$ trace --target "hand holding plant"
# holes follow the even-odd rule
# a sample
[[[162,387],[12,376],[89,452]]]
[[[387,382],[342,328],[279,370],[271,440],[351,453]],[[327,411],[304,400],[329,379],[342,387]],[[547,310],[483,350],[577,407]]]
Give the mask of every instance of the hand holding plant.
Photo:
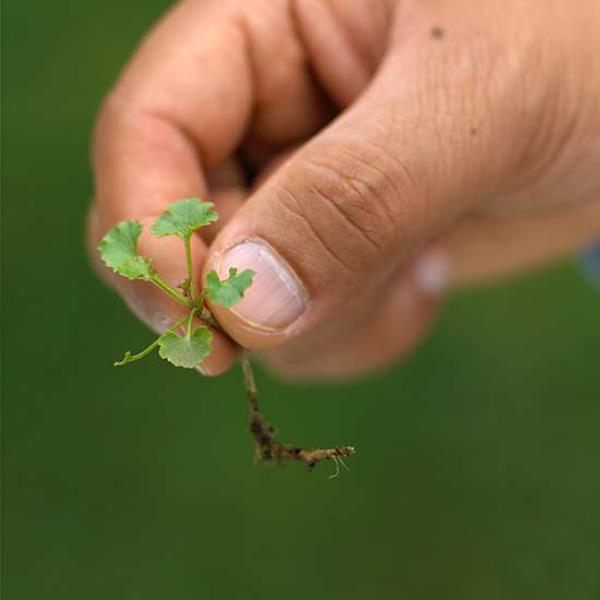
[[[139,218],[142,222],[164,211],[167,201],[204,192],[217,206],[224,224],[194,247],[196,262],[226,278],[228,266],[257,271],[251,291],[231,310],[211,305],[228,338],[213,331],[213,353],[205,365],[212,374],[226,372],[236,355],[229,338],[260,354],[272,370],[288,377],[348,379],[401,361],[429,331],[449,288],[496,280],[584,247],[600,236],[600,53],[600,13],[597,0],[526,2],[522,0],[444,0],[413,2],[395,0],[188,0],[176,3],[147,36],[102,106],[94,141],[95,205],[91,238],[95,241],[119,219]],[[173,317],[159,295],[122,282],[117,288],[142,319],[155,326],[158,313]],[[154,258],[166,280],[175,279],[176,255],[154,240],[141,240],[146,253]]]
[[[219,219],[213,204],[194,199],[184,199],[172,204],[156,221],[150,230],[158,237],[175,236],[181,239],[185,247],[187,278],[176,287],[170,286],[154,268],[150,259],[139,254],[138,241],[143,229],[139,221],[131,220],[120,222],[111,229],[100,242],[98,249],[103,262],[117,274],[131,280],[141,280],[151,283],[187,309],[187,315],[176,323],[143,350],[135,354],[128,351],[122,360],[115,362],[115,366],[123,366],[146,357],[157,349],[161,357],[177,367],[196,369],[211,352],[212,333],[206,325],[193,327],[194,319],[197,315],[206,323],[219,330],[219,326],[206,303],[207,299],[229,309],[242,299],[246,290],[251,286],[255,273],[249,269],[240,272],[234,267],[229,268],[229,278],[222,280],[214,270],[207,274],[205,289],[198,291],[191,251],[191,240],[193,233]],[[321,460],[332,459],[336,464],[335,477],[339,472],[339,464],[345,465],[343,458],[354,454],[354,448],[348,447],[325,449],[304,450],[295,446],[278,442],[274,439],[274,431],[259,411],[257,390],[251,364],[247,353],[241,349],[241,360],[245,385],[250,404],[251,420],[250,429],[257,442],[256,457],[260,460],[274,460],[279,463],[285,460],[296,460],[304,462],[311,469]]]

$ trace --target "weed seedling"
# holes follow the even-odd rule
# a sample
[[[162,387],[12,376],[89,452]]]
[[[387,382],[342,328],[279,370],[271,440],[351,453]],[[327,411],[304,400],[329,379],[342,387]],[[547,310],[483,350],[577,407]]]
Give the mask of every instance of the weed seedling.
[[[123,221],[114,226],[99,243],[98,250],[104,263],[116,273],[131,280],[142,280],[154,285],[187,309],[187,314],[142,351],[134,354],[128,351],[122,360],[115,362],[115,366],[123,366],[141,359],[158,349],[159,356],[175,366],[192,369],[197,367],[211,354],[212,330],[224,333],[208,307],[207,300],[229,309],[242,299],[246,290],[252,285],[254,272],[250,270],[239,271],[230,267],[227,279],[220,279],[215,270],[207,273],[206,284],[202,291],[197,291],[194,267],[192,262],[191,241],[193,233],[219,219],[213,204],[194,199],[183,199],[170,205],[151,227],[151,232],[158,237],[175,236],[181,239],[185,247],[187,278],[175,287],[166,282],[154,268],[150,259],[139,254],[138,241],[143,229],[141,223],[135,220]],[[335,448],[306,450],[291,444],[278,442],[275,438],[275,431],[259,410],[259,398],[248,351],[238,346],[245,388],[250,407],[250,430],[256,442],[255,457],[257,461],[274,461],[280,465],[287,460],[301,461],[310,469],[323,460],[333,460],[336,466],[335,477],[339,472],[339,461],[346,468],[343,458],[354,454],[354,447],[348,446]],[[194,327],[194,317],[200,318],[206,325]]]

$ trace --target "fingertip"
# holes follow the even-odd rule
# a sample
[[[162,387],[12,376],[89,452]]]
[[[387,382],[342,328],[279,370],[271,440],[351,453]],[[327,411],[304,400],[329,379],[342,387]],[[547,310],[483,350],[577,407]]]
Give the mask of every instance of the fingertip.
[[[445,252],[440,248],[432,248],[417,257],[414,263],[413,270],[413,276],[416,284],[421,293],[427,297],[436,298],[440,297],[446,293],[451,286],[453,277],[451,259],[449,254]]]
[[[213,333],[212,346],[212,352],[196,369],[203,375],[209,377],[217,377],[229,371],[236,361],[238,353],[237,349],[233,343],[222,333],[210,328]]]
[[[155,333],[160,336],[185,316],[188,310],[147,282],[127,280],[114,274],[102,264],[95,249],[98,241],[104,233],[98,212],[92,207],[88,220],[88,245],[94,264],[103,278],[116,289],[132,312]],[[141,254],[151,259],[154,267],[169,284],[176,287],[187,278],[185,250],[181,240],[173,237],[157,238],[149,232],[152,218],[141,219],[145,228],[138,245]],[[236,360],[237,352],[235,345],[225,334],[209,326],[213,335],[212,342],[212,352],[197,369],[203,375],[212,377],[220,375],[229,370]],[[194,264],[202,266],[207,250],[200,237],[196,236],[192,241],[192,248]],[[200,319],[196,319],[195,326],[206,325]]]

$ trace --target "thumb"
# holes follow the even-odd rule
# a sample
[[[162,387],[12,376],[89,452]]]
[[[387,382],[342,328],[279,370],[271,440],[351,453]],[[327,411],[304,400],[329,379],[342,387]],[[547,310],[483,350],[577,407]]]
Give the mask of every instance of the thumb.
[[[250,197],[212,244],[206,267],[226,276],[229,267],[254,269],[257,277],[243,300],[230,311],[214,306],[215,315],[232,337],[251,350],[274,347],[303,334],[343,311],[344,305],[373,286],[382,284],[411,250],[430,237],[476,201],[497,191],[518,153],[514,144],[502,143],[510,131],[525,130],[518,118],[518,106],[511,110],[509,77],[503,79],[505,85],[490,85],[483,73],[491,70],[479,54],[466,69],[464,56],[455,57],[455,65],[440,52],[439,56],[417,59],[414,55],[388,57],[375,80],[356,103],[294,155]],[[484,97],[487,101],[478,107],[476,99]],[[443,81],[435,81],[438,73],[443,73]]]

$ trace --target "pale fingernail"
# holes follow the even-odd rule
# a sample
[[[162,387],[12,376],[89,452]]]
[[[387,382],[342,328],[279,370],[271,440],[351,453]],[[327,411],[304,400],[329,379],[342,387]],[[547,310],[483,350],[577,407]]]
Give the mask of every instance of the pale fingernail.
[[[450,260],[448,255],[438,250],[434,249],[426,252],[416,260],[414,268],[414,277],[416,282],[422,293],[428,296],[438,296],[444,293],[451,285],[452,271]]]
[[[175,320],[166,314],[160,311],[155,311],[152,315],[149,324],[150,326],[157,334],[162,335],[164,332],[175,324]]]
[[[210,373],[203,363],[202,363],[196,367],[197,371],[201,373],[201,374],[205,376],[209,376],[211,374]]]
[[[298,278],[286,261],[272,248],[261,240],[249,240],[228,250],[221,258],[218,264],[218,271],[221,278],[227,277],[229,268],[234,267],[241,271],[247,269],[253,270],[255,275],[252,285],[245,293],[244,297],[231,311],[253,326],[267,329],[280,330],[294,322],[305,310],[308,300],[307,292]]]

